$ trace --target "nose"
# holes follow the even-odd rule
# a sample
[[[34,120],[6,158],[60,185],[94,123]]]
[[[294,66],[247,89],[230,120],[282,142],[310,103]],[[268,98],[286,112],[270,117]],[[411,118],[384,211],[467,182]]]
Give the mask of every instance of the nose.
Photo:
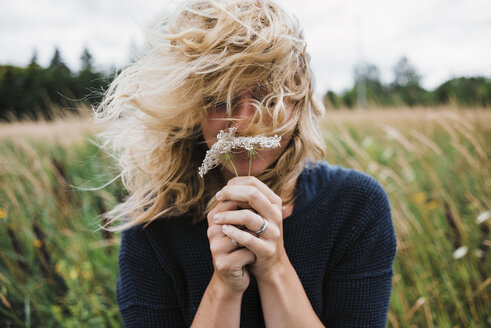
[[[239,132],[244,130],[248,128],[248,127],[251,122],[251,120],[255,113],[256,109],[251,102],[253,101],[250,95],[244,95],[240,97],[238,102],[233,109],[232,115],[233,121],[232,126],[235,126]]]

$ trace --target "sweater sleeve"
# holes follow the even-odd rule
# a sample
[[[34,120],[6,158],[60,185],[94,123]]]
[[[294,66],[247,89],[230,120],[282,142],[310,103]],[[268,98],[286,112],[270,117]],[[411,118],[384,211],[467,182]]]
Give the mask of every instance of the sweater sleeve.
[[[121,246],[119,254],[119,277],[117,283],[117,300],[125,327],[185,327],[177,302],[175,287],[170,275],[163,270],[141,226],[137,226],[122,232]]]
[[[337,247],[338,255],[334,257],[335,266],[325,278],[324,287],[324,298],[323,321],[327,327],[385,327],[390,300],[393,270],[392,266],[396,251],[396,238],[388,198],[382,187],[371,177],[358,173],[357,177],[346,184],[345,195],[349,195],[347,200],[351,205],[344,204],[346,221],[343,237],[338,243]]]

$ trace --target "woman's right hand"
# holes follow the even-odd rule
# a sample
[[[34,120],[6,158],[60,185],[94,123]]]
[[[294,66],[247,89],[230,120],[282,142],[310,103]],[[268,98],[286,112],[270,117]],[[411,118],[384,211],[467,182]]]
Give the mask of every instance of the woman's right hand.
[[[217,206],[207,214],[208,224],[207,236],[209,240],[211,253],[213,258],[214,273],[220,285],[224,288],[226,292],[232,295],[241,295],[247,288],[250,282],[250,274],[243,266],[252,263],[256,260],[255,254],[246,248],[237,248],[229,237],[224,234],[222,230],[222,225],[214,222],[213,217],[216,213],[243,208],[238,202],[232,201],[226,201],[222,202],[218,202]]]

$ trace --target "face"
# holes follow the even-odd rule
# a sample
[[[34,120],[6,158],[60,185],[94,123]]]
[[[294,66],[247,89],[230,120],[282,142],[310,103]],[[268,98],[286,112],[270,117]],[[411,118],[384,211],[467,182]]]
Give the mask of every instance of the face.
[[[234,126],[237,128],[236,135],[240,135],[248,126],[256,110],[252,103],[255,100],[259,100],[255,94],[254,90],[244,90],[237,98],[232,108],[232,117],[228,116],[226,109],[226,105],[216,107],[210,111],[202,125],[203,136],[209,149],[213,145],[220,130],[226,131],[229,128]],[[256,176],[264,170],[272,165],[280,156],[286,148],[292,136],[286,137],[282,136],[279,148],[258,151],[256,156],[252,159],[251,171],[251,175]],[[249,172],[249,164],[250,160],[247,155],[247,151],[242,151],[234,152],[233,163],[239,176],[247,176]],[[235,172],[231,164],[227,164],[221,172],[227,181],[235,176]],[[291,117],[291,109],[286,111],[285,121]],[[235,121],[229,121],[230,117]]]

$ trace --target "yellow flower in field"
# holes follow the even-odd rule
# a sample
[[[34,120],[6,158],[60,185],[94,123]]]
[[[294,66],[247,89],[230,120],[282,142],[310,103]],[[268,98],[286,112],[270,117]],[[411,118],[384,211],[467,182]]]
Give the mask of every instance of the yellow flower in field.
[[[426,200],[426,193],[422,192],[420,192],[415,194],[414,194],[410,197],[413,202],[419,204],[424,203]]]
[[[63,276],[63,264],[61,262],[57,262],[59,263],[56,263],[55,267],[55,271],[58,275]]]
[[[41,248],[43,244],[41,240],[37,239],[34,239],[33,241],[33,245],[37,248]]]
[[[72,280],[76,280],[78,278],[79,274],[78,269],[74,267],[74,268],[71,269],[69,275]]]
[[[438,202],[436,200],[432,200],[426,203],[427,209],[431,211],[432,210],[438,207]]]
[[[7,213],[6,210],[5,210],[2,208],[0,208],[0,219],[3,219],[7,217]]]
[[[64,320],[61,307],[57,305],[53,305],[50,307],[51,313],[51,315],[59,321],[63,321]]]

